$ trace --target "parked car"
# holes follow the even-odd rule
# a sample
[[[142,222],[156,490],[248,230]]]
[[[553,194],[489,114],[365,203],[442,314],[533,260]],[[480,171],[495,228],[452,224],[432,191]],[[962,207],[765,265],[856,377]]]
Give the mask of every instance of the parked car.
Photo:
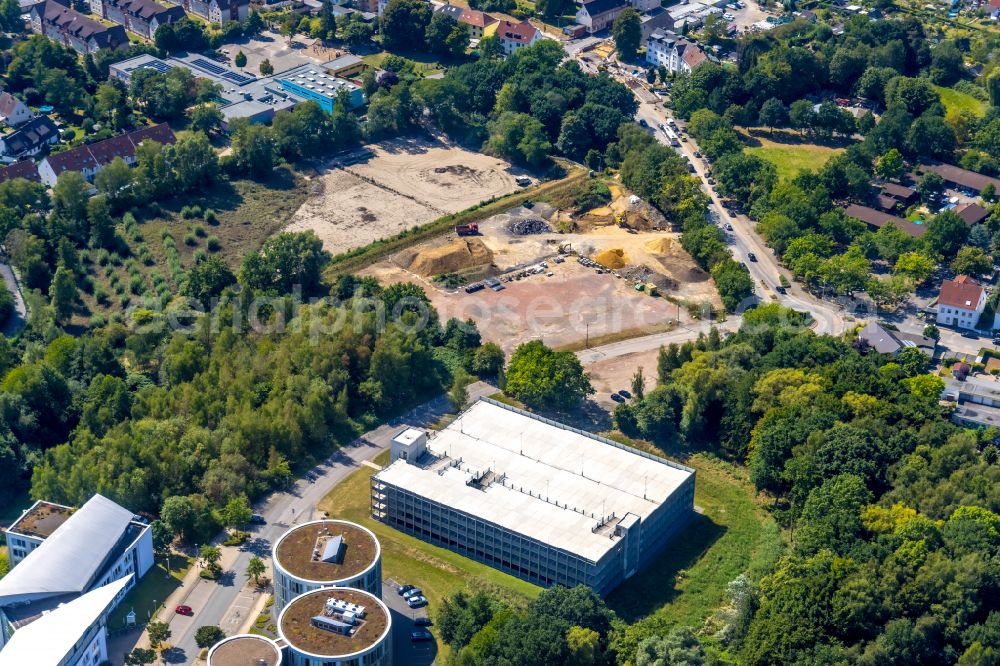
[[[268,524],[266,520],[262,515],[258,514],[252,514],[251,518],[249,522],[254,525],[263,525]]]
[[[618,390],[618,394],[627,399],[631,399],[632,395],[630,391],[623,389],[619,391]]]
[[[639,124],[640,126],[645,128],[648,127],[647,121],[644,119],[640,118],[639,120]]]
[[[415,588],[415,586],[407,584],[405,585],[401,585],[396,588],[397,594],[401,596],[407,592]]]
[[[978,339],[979,337],[978,333],[971,331],[967,330],[962,332],[961,335],[962,337],[970,339]]]
[[[614,393],[610,396],[612,400],[616,402],[621,403],[625,402],[625,400],[622,396],[617,393]]]
[[[414,597],[422,596],[422,591],[420,588],[413,587],[403,593],[403,599],[410,599]]]
[[[407,601],[408,606],[412,609],[419,608],[427,605],[427,599],[421,595],[410,597]]]
[[[750,251],[747,255],[748,259],[752,262],[758,262],[757,258],[755,254],[751,252]]]
[[[785,287],[779,285],[775,287],[776,292],[783,295],[787,293],[787,291]]]
[[[184,605],[178,605],[175,609],[175,613],[180,615],[189,616],[193,616],[193,610],[190,606]]]
[[[728,222],[725,226],[725,229],[728,231],[733,231],[733,226],[729,223]]]
[[[701,151],[694,151],[694,156],[697,158],[701,158],[702,156],[700,152]]]
[[[726,210],[728,211],[727,212],[730,217],[735,217],[736,215],[736,213],[734,209],[730,208]]]
[[[430,617],[417,617],[414,621],[414,625],[420,627],[425,627],[430,626],[434,623]]]
[[[430,641],[433,640],[433,636],[429,631],[425,630],[416,630],[411,632],[411,641],[416,642]]]

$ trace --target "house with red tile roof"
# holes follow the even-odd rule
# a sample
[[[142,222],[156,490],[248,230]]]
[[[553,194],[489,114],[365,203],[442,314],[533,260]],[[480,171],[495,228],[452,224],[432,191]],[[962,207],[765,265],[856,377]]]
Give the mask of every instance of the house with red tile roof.
[[[23,178],[32,181],[38,182],[40,179],[35,163],[31,159],[16,162],[5,168],[0,168],[0,183],[19,178]]]
[[[468,26],[470,39],[474,40],[478,40],[483,38],[486,27],[497,22],[497,19],[481,11],[456,5],[446,4],[437,8],[436,11],[440,13],[446,14],[458,22]]]
[[[505,54],[509,55],[521,48],[532,45],[541,39],[541,32],[525,19],[517,23],[506,20],[500,20],[495,23],[488,25],[484,30],[484,36],[496,36]]]
[[[148,140],[162,144],[175,143],[175,137],[168,124],[160,124],[113,137],[93,144],[80,146],[67,151],[46,157],[38,166],[38,171],[41,181],[50,187],[54,186],[59,176],[68,171],[78,171],[89,181],[105,166],[120,156],[131,167],[135,162],[136,149],[141,142]]]
[[[975,328],[986,305],[986,290],[968,276],[961,275],[952,280],[944,279],[939,293],[936,319],[937,323],[960,328],[971,329]]]

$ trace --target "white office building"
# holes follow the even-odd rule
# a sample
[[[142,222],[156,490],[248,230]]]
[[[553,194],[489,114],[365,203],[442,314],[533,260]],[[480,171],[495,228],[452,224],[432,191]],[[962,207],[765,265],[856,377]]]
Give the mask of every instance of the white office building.
[[[93,666],[107,658],[104,624],[107,612],[114,608],[154,563],[150,526],[127,510],[101,495],[95,495],[78,510],[39,500],[6,531],[12,569],[0,582],[0,666],[31,664],[59,666]],[[47,658],[34,661],[23,661],[22,656],[34,653]]]
[[[585,584],[604,595],[649,563],[688,522],[693,514],[695,470],[488,399],[480,399],[443,430],[432,434],[410,428],[396,436],[391,445],[391,464],[371,478],[373,517],[407,533],[541,586]]]

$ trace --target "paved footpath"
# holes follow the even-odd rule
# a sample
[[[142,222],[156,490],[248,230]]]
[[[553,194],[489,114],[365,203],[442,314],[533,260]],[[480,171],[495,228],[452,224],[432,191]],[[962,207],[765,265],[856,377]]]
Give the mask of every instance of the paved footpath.
[[[167,600],[157,619],[170,624],[172,650],[164,655],[164,664],[196,664],[200,651],[193,640],[197,628],[206,625],[218,625],[228,636],[245,631],[259,613],[269,591],[258,591],[246,578],[245,571],[249,559],[256,553],[270,566],[271,547],[274,541],[295,524],[318,518],[316,506],[338,483],[389,447],[390,439],[405,426],[428,427],[453,410],[446,395],[440,395],[339,449],[325,461],[310,470],[287,491],[273,493],[254,509],[266,519],[267,525],[251,527],[252,540],[241,547],[220,547],[222,554],[221,564],[225,573],[220,581],[203,580],[199,576],[200,567],[192,566],[179,587]],[[498,389],[484,382],[475,382],[468,387],[469,401],[493,394]],[[176,605],[189,605],[195,614],[191,617],[174,614]],[[148,646],[148,638],[143,634],[136,645]],[[122,655],[115,654],[111,657],[120,665]],[[154,569],[149,575],[158,575]]]

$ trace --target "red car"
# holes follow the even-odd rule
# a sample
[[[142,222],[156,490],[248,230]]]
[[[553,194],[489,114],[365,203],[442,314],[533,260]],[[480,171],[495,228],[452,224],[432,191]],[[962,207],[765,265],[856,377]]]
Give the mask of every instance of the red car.
[[[193,616],[193,611],[191,607],[186,605],[179,605],[174,609],[177,614],[188,616]]]

